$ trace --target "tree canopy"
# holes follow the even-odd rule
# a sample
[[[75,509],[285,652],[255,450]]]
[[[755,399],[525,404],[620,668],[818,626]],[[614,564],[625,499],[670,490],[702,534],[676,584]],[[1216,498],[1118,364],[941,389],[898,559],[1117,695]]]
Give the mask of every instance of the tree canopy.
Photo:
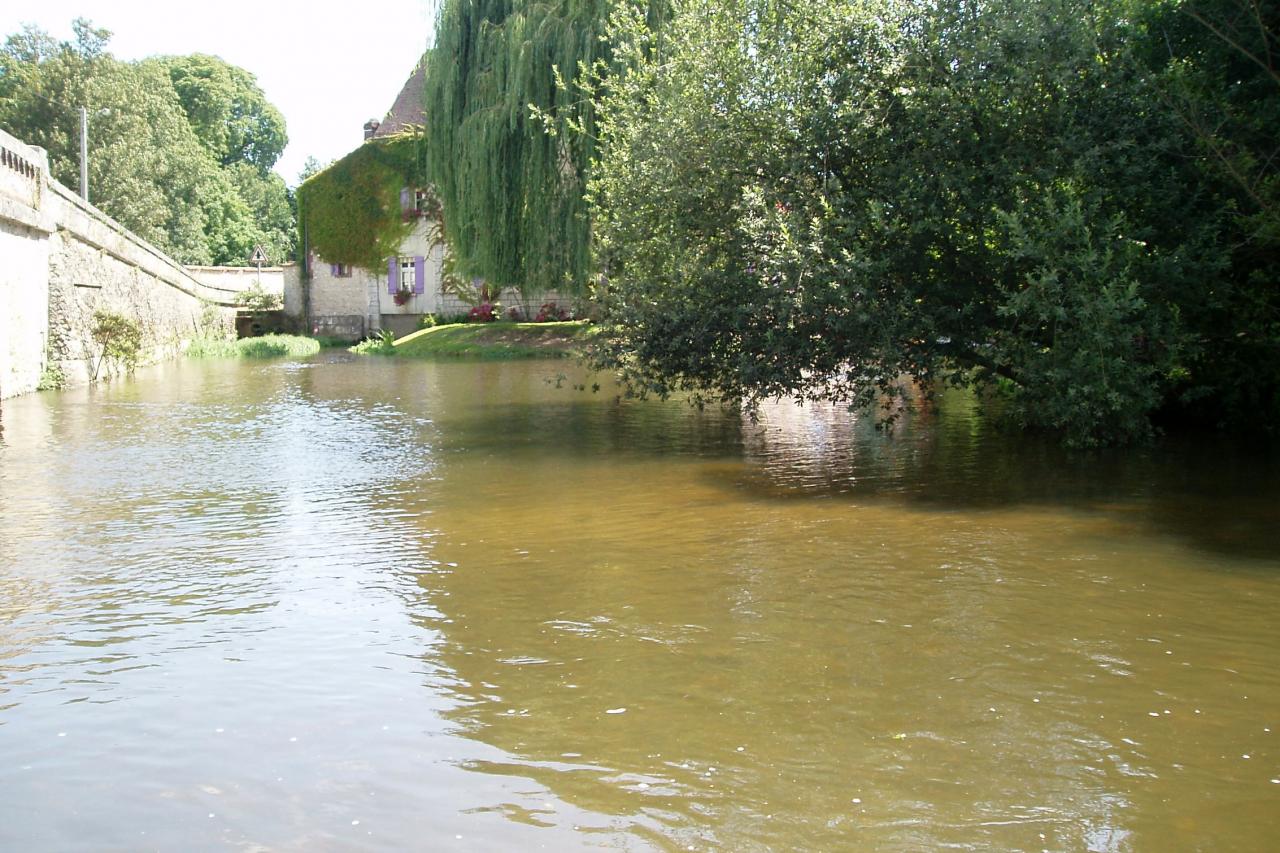
[[[661,32],[623,6],[607,35],[626,71],[613,77],[597,106],[599,147],[591,178],[591,199],[610,335],[601,362],[620,368],[638,389],[666,393],[677,388],[737,401],[780,396],[865,402],[896,389],[901,378],[985,387],[1004,394],[1021,423],[1058,430],[1075,444],[1122,441],[1149,435],[1153,413],[1213,400],[1219,417],[1280,421],[1280,346],[1274,194],[1278,131],[1275,4],[1240,0],[1192,0],[1146,3],[1037,0],[1023,4],[825,0],[801,4],[762,0],[687,0]]]
[[[268,171],[284,142],[284,123],[269,103],[259,110],[267,129],[256,136],[252,131],[237,143],[199,135],[200,117],[187,114],[170,70],[185,58],[121,62],[106,51],[111,34],[82,19],[75,21],[73,41],[59,42],[31,26],[8,37],[0,54],[0,125],[17,137],[48,150],[53,177],[71,188],[79,185],[79,107],[86,107],[89,114],[89,200],[121,223],[182,262],[200,264],[244,264],[256,243],[267,244],[274,260],[282,261],[291,253],[294,230],[287,191],[282,180]],[[263,99],[247,73],[212,59],[227,77],[243,84],[227,101]],[[215,98],[192,99],[193,84],[186,86],[192,108]],[[209,57],[191,57],[197,67],[206,67]]]
[[[215,56],[194,54],[187,56],[164,57],[153,60],[165,68],[191,125],[200,141],[223,167],[245,162],[255,167],[265,177],[279,157],[287,143],[285,122],[278,110],[268,102],[252,74]]]
[[[609,45],[603,37],[612,0],[444,0],[436,27],[436,45],[426,61],[427,172],[444,210],[444,231],[457,272],[467,277],[481,277],[492,284],[532,292],[550,289],[581,291],[592,272],[589,219],[584,198],[586,175],[594,150],[594,105],[575,84],[609,56]]]

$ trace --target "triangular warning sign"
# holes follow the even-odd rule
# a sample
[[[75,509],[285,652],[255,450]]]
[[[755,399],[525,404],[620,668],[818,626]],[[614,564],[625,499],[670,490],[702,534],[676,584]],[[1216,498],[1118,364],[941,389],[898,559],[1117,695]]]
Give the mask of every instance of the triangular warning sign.
[[[256,245],[249,261],[250,263],[257,264],[268,263],[268,258],[265,248],[261,245]]]

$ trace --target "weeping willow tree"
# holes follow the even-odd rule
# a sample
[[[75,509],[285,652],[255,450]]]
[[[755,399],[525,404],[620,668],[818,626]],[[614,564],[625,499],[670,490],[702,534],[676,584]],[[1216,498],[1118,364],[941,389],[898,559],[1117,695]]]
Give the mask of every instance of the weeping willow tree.
[[[609,46],[602,38],[614,0],[444,0],[438,17],[436,44],[428,59],[425,105],[428,132],[427,169],[443,209],[445,234],[456,275],[484,280],[491,289],[514,288],[527,295],[550,289],[581,293],[591,270],[590,224],[584,199],[586,174],[594,149],[594,114],[578,83],[581,74],[595,75],[608,58]],[[660,14],[666,0],[649,0],[651,18]]]

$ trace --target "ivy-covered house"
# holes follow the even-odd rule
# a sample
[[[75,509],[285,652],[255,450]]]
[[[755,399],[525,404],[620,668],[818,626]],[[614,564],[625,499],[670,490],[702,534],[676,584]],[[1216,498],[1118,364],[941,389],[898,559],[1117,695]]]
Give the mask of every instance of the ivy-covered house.
[[[426,66],[418,64],[383,120],[366,122],[362,146],[305,181],[298,189],[301,257],[286,285],[286,310],[305,321],[312,334],[357,339],[386,328],[401,336],[417,328],[423,314],[450,314],[464,311],[470,306],[443,291],[444,246],[440,238],[438,210],[422,184],[421,173],[424,116],[422,102]]]
[[[499,300],[523,317],[558,316],[574,302],[571,296],[553,291],[519,291],[509,287],[496,294],[479,278],[464,286],[445,288],[446,255],[439,202],[427,186],[424,96],[427,64],[425,57],[414,70],[383,120],[366,122],[362,146],[302,183],[297,192],[300,262],[286,273],[285,312],[304,320],[311,333],[354,340],[388,329],[399,337],[417,329],[424,314],[450,317],[465,313],[474,305],[461,294]]]

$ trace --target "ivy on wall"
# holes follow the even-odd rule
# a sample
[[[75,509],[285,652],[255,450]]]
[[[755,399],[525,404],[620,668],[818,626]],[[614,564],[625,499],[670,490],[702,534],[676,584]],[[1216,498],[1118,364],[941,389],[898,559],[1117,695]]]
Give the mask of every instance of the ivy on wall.
[[[401,243],[413,229],[416,216],[405,214],[401,201],[401,190],[425,185],[423,174],[423,140],[420,132],[408,131],[386,137],[368,140],[356,150],[303,182],[297,190],[299,245],[305,246],[329,263],[345,264],[376,270],[384,266],[386,257],[396,254]]]

